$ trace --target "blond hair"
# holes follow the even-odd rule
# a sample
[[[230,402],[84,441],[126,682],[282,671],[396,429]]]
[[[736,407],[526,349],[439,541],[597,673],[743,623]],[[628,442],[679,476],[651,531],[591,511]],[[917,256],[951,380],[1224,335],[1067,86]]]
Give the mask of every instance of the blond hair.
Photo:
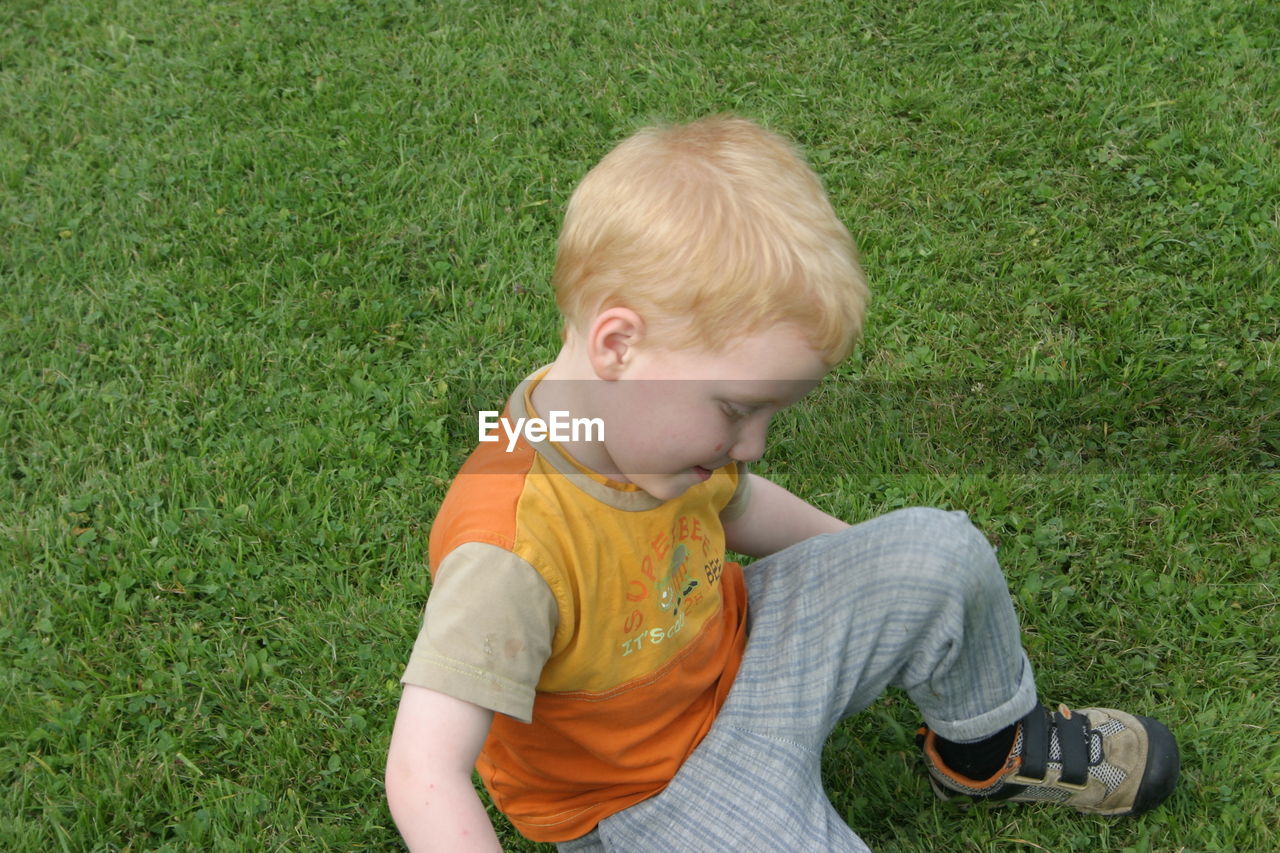
[[[787,140],[739,117],[716,116],[685,125],[645,128],[621,143],[587,174],[570,198],[559,240],[553,282],[566,332],[585,324],[600,311],[622,305],[637,312],[664,348],[703,347],[715,351],[740,336],[785,323],[795,325],[829,366],[843,359],[860,333],[868,293],[851,236],[834,211],[817,177]]]

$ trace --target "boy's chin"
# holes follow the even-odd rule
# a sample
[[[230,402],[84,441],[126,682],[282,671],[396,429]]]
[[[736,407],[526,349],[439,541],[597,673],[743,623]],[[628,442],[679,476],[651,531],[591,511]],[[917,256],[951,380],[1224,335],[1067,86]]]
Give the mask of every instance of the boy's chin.
[[[707,479],[691,471],[684,471],[677,474],[661,475],[632,475],[627,478],[643,491],[658,500],[667,501],[675,499],[681,496],[693,486]]]

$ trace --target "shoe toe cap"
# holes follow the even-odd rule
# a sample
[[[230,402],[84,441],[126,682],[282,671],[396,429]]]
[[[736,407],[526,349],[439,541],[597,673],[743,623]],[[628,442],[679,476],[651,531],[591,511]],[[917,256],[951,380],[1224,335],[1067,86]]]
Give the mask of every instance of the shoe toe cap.
[[[1175,787],[1180,771],[1180,759],[1176,740],[1167,727],[1158,721],[1147,717],[1136,717],[1147,734],[1147,754],[1143,777],[1135,796],[1133,809],[1130,813],[1136,815],[1150,810],[1167,799]]]

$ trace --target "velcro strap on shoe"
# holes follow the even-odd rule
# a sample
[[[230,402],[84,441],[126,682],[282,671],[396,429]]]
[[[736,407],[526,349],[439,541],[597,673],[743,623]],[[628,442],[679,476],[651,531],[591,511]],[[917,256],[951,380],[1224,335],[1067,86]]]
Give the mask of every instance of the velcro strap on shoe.
[[[1021,720],[1023,742],[1022,746],[1021,763],[1018,775],[1027,780],[1044,780],[1046,773],[1050,747],[1049,741],[1050,733],[1046,710],[1038,705],[1033,711]]]
[[[1062,766],[1061,781],[1071,785],[1082,786],[1087,783],[1090,754],[1090,737],[1087,718],[1082,714],[1065,715],[1058,711],[1054,716],[1054,724],[1058,731],[1059,744],[1062,756]]]

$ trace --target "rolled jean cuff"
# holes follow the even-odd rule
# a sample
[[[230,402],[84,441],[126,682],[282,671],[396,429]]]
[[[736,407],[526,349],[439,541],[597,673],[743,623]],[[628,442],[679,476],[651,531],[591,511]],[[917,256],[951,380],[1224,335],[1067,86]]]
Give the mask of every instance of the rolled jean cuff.
[[[984,739],[1013,724],[1032,711],[1039,704],[1032,668],[1024,652],[1022,656],[1022,666],[1020,682],[1017,691],[1009,700],[993,709],[973,718],[955,721],[939,720],[926,715],[926,724],[938,735],[947,740],[959,743],[972,742]]]

